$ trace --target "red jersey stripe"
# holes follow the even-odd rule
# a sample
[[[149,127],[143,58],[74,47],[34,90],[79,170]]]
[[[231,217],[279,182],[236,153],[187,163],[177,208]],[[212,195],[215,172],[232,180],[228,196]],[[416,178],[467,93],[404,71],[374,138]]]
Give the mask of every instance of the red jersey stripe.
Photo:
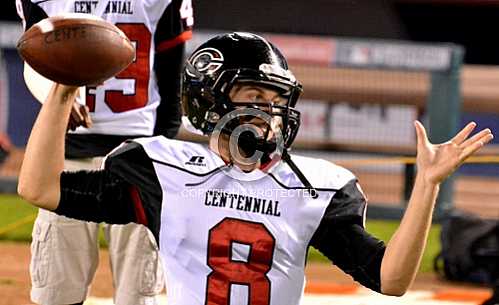
[[[174,38],[166,41],[161,42],[156,48],[156,52],[161,52],[172,48],[192,38],[192,31],[188,30],[190,31],[186,31]]]
[[[142,202],[137,187],[131,185],[130,190],[130,195],[132,200],[134,204],[135,213],[136,217],[136,222],[140,224],[142,224],[146,226],[148,225],[147,217],[146,217]]]

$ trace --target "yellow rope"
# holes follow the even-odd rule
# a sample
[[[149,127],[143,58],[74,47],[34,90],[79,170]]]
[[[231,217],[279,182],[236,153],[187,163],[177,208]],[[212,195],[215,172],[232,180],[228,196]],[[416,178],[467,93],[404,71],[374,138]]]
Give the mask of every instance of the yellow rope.
[[[372,165],[389,164],[415,164],[417,158],[413,157],[388,157],[384,158],[370,158],[362,159],[340,160],[335,160],[334,163],[344,166]],[[477,164],[486,163],[499,163],[499,156],[473,156],[469,158],[464,162],[468,164],[471,163]]]
[[[34,213],[16,221],[2,228],[0,228],[0,235],[2,235],[9,232],[14,230],[26,224],[30,223],[35,220],[35,219],[37,215],[38,214]]]

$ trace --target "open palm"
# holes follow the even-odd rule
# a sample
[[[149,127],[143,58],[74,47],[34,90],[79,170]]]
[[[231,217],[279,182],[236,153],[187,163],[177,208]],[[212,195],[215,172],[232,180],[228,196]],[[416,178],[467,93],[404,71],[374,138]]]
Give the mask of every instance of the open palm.
[[[493,139],[490,129],[484,129],[469,138],[468,137],[477,125],[473,122],[468,124],[453,138],[447,142],[440,144],[433,144],[429,142],[424,126],[417,120],[415,124],[417,139],[417,163],[418,171],[423,174],[426,182],[438,184],[450,175],[468,158]]]

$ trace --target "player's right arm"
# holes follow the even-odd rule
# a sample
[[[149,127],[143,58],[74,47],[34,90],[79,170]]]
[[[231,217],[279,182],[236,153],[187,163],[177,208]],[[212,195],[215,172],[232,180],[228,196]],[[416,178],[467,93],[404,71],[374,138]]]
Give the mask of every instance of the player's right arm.
[[[27,145],[19,177],[18,188],[18,193],[25,199],[38,207],[53,210],[57,208],[60,197],[60,177],[64,167],[64,141],[70,113],[77,93],[77,87],[72,87],[56,84],[52,88],[46,101],[42,107],[33,127]]]
[[[136,143],[126,143],[112,153],[107,159],[105,169],[97,171],[64,172],[64,144],[66,129],[77,88],[56,84],[51,90],[47,99],[43,105],[31,132],[19,177],[18,192],[23,198],[38,207],[54,211],[58,214],[77,219],[95,222],[104,222],[114,224],[124,224],[132,222],[143,224],[149,227],[153,233],[157,236],[159,226],[158,211],[161,205],[162,192],[151,162],[142,147]]]
[[[24,158],[19,177],[18,192],[22,197],[36,206],[44,209],[53,210],[74,218],[84,218],[85,220],[98,222],[107,220],[114,222],[110,219],[105,219],[103,215],[110,214],[111,206],[100,208],[100,203],[104,198],[109,197],[108,193],[115,192],[115,197],[127,197],[118,189],[127,187],[126,182],[118,177],[113,176],[110,171],[105,170],[94,172],[64,173],[64,144],[66,128],[77,91],[77,87],[72,87],[56,84],[52,88],[47,99],[43,105],[34,125],[26,147]],[[75,199],[74,207],[68,207],[66,203]],[[93,217],[88,211],[95,212]],[[77,206],[80,202],[83,206]]]

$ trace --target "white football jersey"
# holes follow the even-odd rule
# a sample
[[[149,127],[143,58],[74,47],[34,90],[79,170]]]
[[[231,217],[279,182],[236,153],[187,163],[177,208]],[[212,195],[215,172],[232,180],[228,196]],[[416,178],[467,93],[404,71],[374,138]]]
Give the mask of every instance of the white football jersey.
[[[364,222],[367,203],[354,175],[345,169],[323,160],[292,156],[293,161],[317,192],[318,196],[312,196],[293,170],[283,162],[277,163],[265,173],[259,170],[246,173],[225,163],[219,156],[203,145],[157,137],[129,140],[106,157],[103,172],[63,173],[61,179],[61,198],[56,213],[81,220],[122,224],[133,222],[148,226],[159,245],[166,276],[168,305],[296,305],[300,303],[305,285],[304,269],[309,245],[319,250],[335,264],[362,284],[376,291],[380,291],[379,271],[385,247],[383,242],[373,237],[364,230]]]
[[[160,102],[160,97],[153,67],[154,53],[167,49],[179,41],[183,41],[189,38],[191,34],[190,29],[193,23],[191,0],[120,0],[116,1],[104,0],[57,0],[47,1],[25,0],[16,0],[18,13],[22,19],[26,29],[35,23],[47,17],[69,13],[81,13],[95,15],[114,24],[124,32],[136,47],[136,57],[130,65],[114,77],[107,80],[100,87],[87,87],[85,91],[85,97],[80,99],[80,103],[85,104],[89,107],[93,123],[91,129],[79,128],[74,132],[110,135],[140,135],[145,136],[153,134],[156,120],[156,110]]]
[[[235,167],[229,167],[214,153],[203,145],[156,137],[135,140],[143,149],[152,162],[156,176],[162,189],[161,217],[159,235],[160,249],[166,271],[168,305],[213,305],[217,304],[244,305],[289,305],[298,304],[302,296],[305,283],[304,269],[309,243],[335,193],[355,178],[351,172],[324,160],[293,156],[294,161],[318,192],[319,196],[314,200],[296,175],[287,165],[281,162],[266,175],[258,170],[245,174]]]

